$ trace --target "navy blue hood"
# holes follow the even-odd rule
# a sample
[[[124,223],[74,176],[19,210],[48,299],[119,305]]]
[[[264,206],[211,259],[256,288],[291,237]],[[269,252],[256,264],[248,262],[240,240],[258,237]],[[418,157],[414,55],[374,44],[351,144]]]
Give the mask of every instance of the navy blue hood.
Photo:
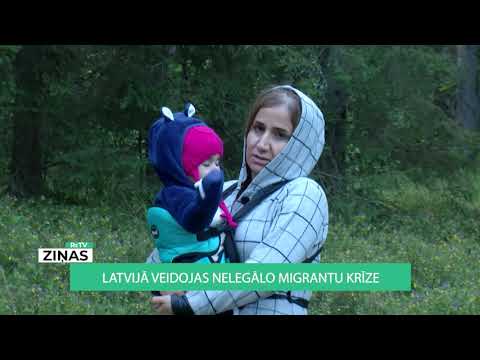
[[[205,198],[201,197],[192,180],[187,177],[182,164],[182,154],[185,135],[188,129],[195,126],[207,126],[200,120],[187,115],[189,111],[172,114],[169,109],[163,108],[162,115],[150,128],[148,136],[148,154],[149,160],[165,187],[155,195],[154,205],[166,209],[179,224],[192,233],[196,233],[206,228],[210,223],[219,205],[222,193],[223,172],[211,172],[206,178],[202,179],[203,188],[206,194]]]
[[[182,152],[184,139],[186,132],[189,128],[194,126],[205,125],[203,122],[195,118],[186,116],[183,112],[173,114],[174,122],[163,115],[150,127],[148,138],[148,154],[149,160],[165,187],[173,185],[193,187],[193,183],[186,175],[182,165]]]

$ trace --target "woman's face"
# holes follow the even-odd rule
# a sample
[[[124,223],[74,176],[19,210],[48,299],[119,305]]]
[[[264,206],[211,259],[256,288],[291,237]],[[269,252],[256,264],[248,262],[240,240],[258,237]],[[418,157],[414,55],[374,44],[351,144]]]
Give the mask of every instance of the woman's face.
[[[272,160],[279,154],[288,142],[293,132],[293,126],[290,118],[290,114],[286,106],[281,105],[271,108],[263,108],[259,110],[247,135],[246,148],[246,161],[253,178]]]

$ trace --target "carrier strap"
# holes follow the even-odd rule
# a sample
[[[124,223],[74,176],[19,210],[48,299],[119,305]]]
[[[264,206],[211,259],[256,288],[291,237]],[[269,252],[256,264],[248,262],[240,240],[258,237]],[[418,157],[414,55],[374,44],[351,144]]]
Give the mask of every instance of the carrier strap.
[[[289,181],[283,181],[271,185],[259,191],[255,197],[247,202],[233,217],[234,221],[237,222],[246,215],[256,206],[260,203],[267,197],[285,185]],[[222,228],[217,230],[219,232],[225,232],[226,236],[224,244],[226,251],[232,262],[239,262],[239,257],[233,238],[232,229],[227,225]],[[236,182],[228,187],[223,193],[223,199],[229,196],[236,189],[238,182]],[[323,246],[311,256],[302,262],[304,263],[312,263],[315,259],[323,250]]]
[[[295,304],[303,308],[307,309],[309,305],[309,301],[303,298],[290,296],[292,295],[290,291],[286,293],[288,294],[275,294],[267,298],[268,299],[286,299],[291,303]]]
[[[240,219],[245,216],[267,197],[285,185],[289,181],[285,181],[273,184],[259,191],[251,200],[249,199],[244,200],[246,202],[242,208],[233,216],[233,220],[238,223]],[[236,246],[234,242],[233,235],[234,229],[226,225],[221,228],[217,230],[220,232],[225,232],[226,236],[225,235],[224,245],[225,251],[230,260],[231,263],[239,263],[240,261],[238,253]],[[223,195],[223,199],[229,196],[235,189],[238,183],[236,182],[224,191]]]

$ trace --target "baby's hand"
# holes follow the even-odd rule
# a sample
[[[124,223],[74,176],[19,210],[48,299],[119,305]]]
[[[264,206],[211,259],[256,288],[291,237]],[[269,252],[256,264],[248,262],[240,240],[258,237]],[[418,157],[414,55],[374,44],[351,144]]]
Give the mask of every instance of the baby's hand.
[[[202,179],[202,184],[206,194],[211,194],[211,193],[215,194],[222,190],[223,186],[224,179],[223,172],[219,170],[212,170],[209,174]]]

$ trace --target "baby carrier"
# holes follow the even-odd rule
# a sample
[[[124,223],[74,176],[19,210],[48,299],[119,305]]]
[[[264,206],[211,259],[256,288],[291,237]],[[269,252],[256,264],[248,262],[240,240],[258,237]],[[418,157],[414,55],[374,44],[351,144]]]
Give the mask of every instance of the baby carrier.
[[[196,234],[191,233],[187,231],[177,223],[167,210],[159,207],[151,207],[147,213],[147,222],[156,247],[158,250],[160,259],[162,263],[200,263],[204,264],[229,262],[224,255],[223,251],[217,254],[221,245],[221,238],[220,234],[216,234],[206,231]],[[214,259],[215,253],[217,255]]]
[[[180,226],[166,210],[158,207],[151,207],[147,213],[147,222],[156,247],[159,250],[160,260],[166,263],[208,263],[218,262],[225,263],[236,263],[240,262],[239,256],[234,241],[234,229],[227,225],[217,228],[209,228],[197,234],[193,234],[188,232]],[[283,181],[269,186],[259,192],[238,211],[233,218],[237,223],[267,197],[285,185],[289,181]],[[212,255],[216,254],[221,244],[221,236],[224,236],[224,251],[219,256],[217,261],[212,260]],[[234,183],[223,192],[223,199],[227,198],[236,188],[237,183]],[[322,250],[323,246],[313,255],[304,261],[304,263],[309,263],[313,261]]]
[[[189,233],[182,228],[171,217],[166,210],[156,207],[148,209],[148,222],[153,237],[160,254],[160,258],[162,262],[182,262],[212,263],[211,255],[217,253],[220,242],[220,236],[224,235],[224,252],[219,256],[220,262],[227,263],[239,263],[240,259],[238,253],[234,240],[234,229],[227,225],[220,228],[209,228],[197,234]],[[283,181],[269,186],[260,191],[239,210],[233,217],[234,221],[238,222],[266,198],[286,184],[289,181]],[[289,290],[286,294],[277,293],[272,295],[270,299],[286,299],[290,302],[305,308],[308,308],[308,301],[302,298],[295,298]],[[223,192],[223,199],[227,198],[237,187],[236,182]],[[323,251],[323,246],[311,256],[302,262],[305,263],[312,263],[316,257]],[[165,246],[161,241],[168,241],[172,246]],[[162,256],[161,252],[166,248],[168,248]],[[159,236],[161,232],[165,233],[164,237]],[[153,293],[159,295],[158,291]],[[191,245],[183,246],[188,243]]]

